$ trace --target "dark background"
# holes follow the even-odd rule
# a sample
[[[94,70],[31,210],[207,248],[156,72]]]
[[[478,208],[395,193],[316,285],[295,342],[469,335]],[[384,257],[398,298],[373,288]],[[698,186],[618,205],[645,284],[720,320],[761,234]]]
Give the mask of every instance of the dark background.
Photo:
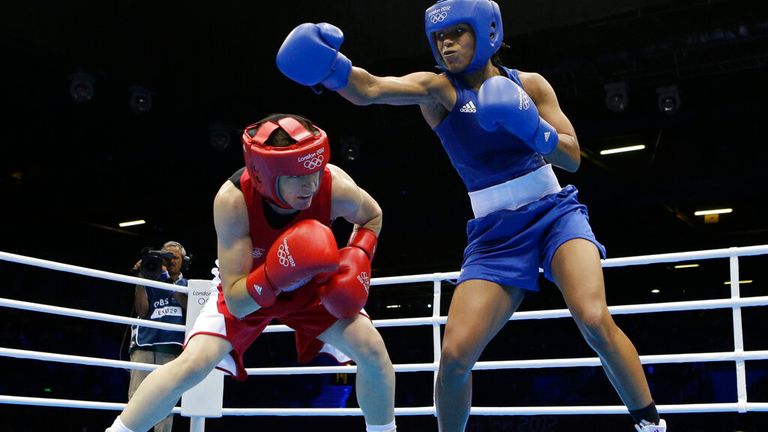
[[[0,89],[4,110],[0,148],[0,250],[125,274],[137,259],[141,248],[177,239],[192,255],[191,278],[207,278],[216,254],[211,205],[215,192],[226,178],[243,165],[238,138],[244,126],[274,112],[303,113],[329,132],[334,160],[379,201],[386,217],[373,276],[458,270],[465,241],[464,226],[471,213],[465,190],[416,107],[355,107],[329,91],[318,96],[282,76],[274,65],[275,53],[285,35],[298,23],[327,21],[342,27],[347,38],[342,50],[354,63],[382,76],[432,69],[435,64],[423,33],[423,12],[429,1],[237,2],[198,3],[74,0],[67,2],[28,1],[5,4],[0,19]],[[611,257],[768,244],[764,185],[766,181],[765,102],[768,91],[768,6],[759,1],[551,0],[525,3],[501,0],[508,49],[501,54],[507,66],[541,73],[556,89],[562,108],[575,125],[583,152],[581,169],[574,174],[557,171],[562,184],[575,183],[590,211],[592,226]],[[599,368],[476,372],[475,406],[620,404]],[[2,347],[125,359],[124,326],[1,309]],[[125,315],[130,314],[133,290],[126,285],[0,262],[1,297]],[[1,358],[0,394],[125,402],[127,371]],[[719,259],[682,272],[667,264],[605,271],[610,305],[717,298],[729,296],[727,263]],[[616,317],[643,355],[733,350],[730,310]],[[734,364],[728,363],[650,366],[646,368],[658,404],[735,402]],[[491,343],[482,360],[592,356],[570,320],[513,322]],[[350,390],[339,377],[250,378],[245,385],[228,381],[225,406],[323,406],[333,392]],[[472,417],[468,431],[567,431],[588,425],[599,430],[628,430],[626,416]],[[0,405],[8,430],[47,430],[51,421],[73,431],[101,431],[115,413]],[[375,288],[367,309],[376,318],[427,316],[432,293],[428,286]],[[764,413],[665,415],[675,430],[759,431],[768,421]],[[246,430],[256,428],[361,428],[361,418],[286,419],[265,417],[211,420],[207,430]],[[395,363],[430,362],[430,328],[381,329]],[[264,335],[249,352],[248,366],[293,365],[291,335]],[[431,404],[431,374],[411,373],[398,375],[397,406],[422,406]],[[742,295],[765,295],[764,258],[742,259]],[[766,350],[764,309],[744,309],[746,350]],[[768,401],[768,362],[748,362],[749,401]],[[608,111],[604,86],[615,81],[627,83],[629,102],[624,114]],[[72,77],[79,72],[93,77],[94,99],[76,104],[69,92]],[[673,116],[659,112],[656,88],[672,85],[679,88],[680,110]],[[546,284],[542,293],[527,300],[523,309],[564,307],[555,287]],[[131,109],[131,89],[138,86],[151,90],[152,109],[139,113]],[[400,417],[400,430],[436,430],[432,417]],[[734,208],[717,223],[707,223],[693,211],[721,207]],[[645,151],[600,157],[603,148],[645,143]],[[143,218],[148,224],[120,230],[117,222]],[[334,228],[342,244],[350,227],[341,222]],[[442,311],[446,312],[452,288],[446,285]]]

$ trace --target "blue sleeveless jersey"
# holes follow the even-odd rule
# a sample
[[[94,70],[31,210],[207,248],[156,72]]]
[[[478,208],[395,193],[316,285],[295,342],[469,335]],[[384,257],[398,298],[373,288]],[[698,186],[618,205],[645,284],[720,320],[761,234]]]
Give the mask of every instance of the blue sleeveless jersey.
[[[457,92],[456,102],[451,112],[433,130],[438,136],[450,160],[470,192],[480,190],[526,174],[546,164],[542,156],[534,151],[520,139],[503,129],[492,132],[485,131],[479,124],[476,117],[476,107],[478,103],[478,93],[467,86],[462,78],[450,74],[446,74]],[[501,67],[501,71],[513,81],[522,87],[517,70]]]
[[[595,238],[588,221],[587,208],[578,202],[576,187],[568,186],[559,192],[548,195],[515,210],[500,209],[469,221],[467,225],[468,245],[465,249],[459,284],[469,280],[487,280],[503,286],[512,286],[532,291],[539,290],[539,267],[543,268],[545,278],[553,280],[551,265],[555,253],[560,246],[569,240],[580,238],[594,243],[601,255],[605,258],[605,249]],[[481,190],[527,174],[545,165],[544,158],[515,136],[503,129],[492,132],[485,131],[476,119],[478,93],[467,86],[461,77],[449,74],[447,76],[457,93],[456,103],[451,111],[434,130],[439,137],[450,160],[470,192]],[[517,70],[500,67],[501,72],[522,87]]]
[[[147,319],[155,321],[183,325],[185,325],[185,312],[174,296],[174,292],[157,288],[145,287],[147,294],[149,306]],[[181,346],[184,341],[184,332],[170,331],[144,327],[132,326],[131,348],[145,347],[157,345],[162,345],[173,344]],[[182,277],[173,283],[176,285],[188,286],[188,280]],[[161,282],[171,282],[167,279],[161,278]]]

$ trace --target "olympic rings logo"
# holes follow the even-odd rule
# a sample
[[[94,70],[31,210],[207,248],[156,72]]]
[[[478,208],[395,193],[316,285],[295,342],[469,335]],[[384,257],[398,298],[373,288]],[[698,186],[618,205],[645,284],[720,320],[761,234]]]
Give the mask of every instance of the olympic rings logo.
[[[444,21],[447,17],[447,12],[443,12],[435,14],[434,14],[430,16],[430,21],[434,24]]]
[[[288,251],[285,242],[278,247],[277,254],[279,264],[284,267],[288,267],[290,265],[296,265],[292,262],[294,261],[292,257]]]
[[[522,102],[523,106],[523,109],[526,110],[530,108],[530,102],[531,102],[529,97],[527,94],[523,94],[523,98]]]
[[[310,170],[318,168],[321,166],[324,159],[323,155],[320,155],[316,157],[308,160],[307,160],[302,164],[305,168]]]

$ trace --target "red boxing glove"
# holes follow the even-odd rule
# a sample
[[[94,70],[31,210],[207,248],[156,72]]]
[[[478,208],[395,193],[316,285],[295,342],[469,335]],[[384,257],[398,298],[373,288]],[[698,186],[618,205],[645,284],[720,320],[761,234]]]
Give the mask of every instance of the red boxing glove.
[[[359,227],[357,231],[353,231],[347,244],[347,246],[354,246],[360,248],[366,255],[369,259],[369,261],[372,261],[375,251],[377,243],[377,236],[374,231],[367,228]],[[332,272],[318,274],[315,279],[315,282],[322,284],[328,281],[334,274],[333,272]],[[368,273],[370,275],[370,267]]]
[[[377,237],[374,231],[362,227],[352,234],[347,247],[340,250],[340,264],[338,272],[332,275],[320,289],[320,298],[325,307],[331,314],[340,319],[352,317],[362,309],[367,301],[370,285],[371,263],[377,243]]]
[[[339,270],[329,278],[327,282],[320,287],[320,298],[325,308],[334,316],[340,319],[352,317],[360,311],[367,301],[370,284],[371,261],[361,248],[355,247],[346,247],[340,250],[340,261]]]
[[[330,228],[315,220],[307,219],[299,222],[288,229],[276,239],[266,255],[265,262],[250,273],[246,280],[246,287],[253,300],[262,307],[268,307],[274,304],[280,292],[294,290],[302,286],[319,273],[324,272],[334,271],[338,268],[340,256],[336,244],[334,236]]]
[[[348,242],[347,246],[354,246],[363,250],[372,262],[378,240],[375,232],[367,228],[359,227],[357,231],[353,232]]]

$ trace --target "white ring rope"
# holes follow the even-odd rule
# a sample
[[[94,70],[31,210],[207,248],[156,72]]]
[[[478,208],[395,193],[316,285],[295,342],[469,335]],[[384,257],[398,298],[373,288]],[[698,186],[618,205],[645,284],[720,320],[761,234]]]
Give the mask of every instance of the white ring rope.
[[[189,291],[187,287],[136,277],[123,275],[119,274],[51,261],[19,255],[0,251],[0,261],[6,261],[43,268],[109,280],[153,287],[187,294]]]
[[[40,304],[0,298],[0,306],[31,311],[95,320],[121,324],[134,325],[138,325],[144,327],[154,328],[172,331],[185,331],[185,326],[181,325],[119,316],[102,313]]]
[[[585,414],[627,414],[627,409],[623,406],[566,406],[550,407],[471,407],[471,415],[562,415]],[[268,415],[291,416],[358,416],[363,414],[359,408],[294,408],[280,409],[258,408],[223,408],[222,413],[226,416],[259,416]],[[120,411],[125,408],[126,403],[111,403],[61,399],[7,396],[0,395],[0,404],[24,405],[89,409],[110,410]],[[659,412],[665,413],[735,412],[740,408],[738,403],[715,403],[711,404],[690,404],[658,405]],[[395,409],[395,414],[399,416],[418,415],[435,415],[434,407],[404,407]],[[746,403],[746,409],[751,412],[768,412],[768,403]],[[171,411],[178,414],[182,411],[178,406]]]
[[[150,371],[160,366],[158,365],[71,355],[58,354],[35,351],[4,348],[0,347],[0,357],[10,357],[24,359],[52,361],[54,362]],[[759,351],[722,352],[652,355],[640,356],[641,362],[645,364],[666,364],[703,362],[748,361],[768,359],[768,349]],[[589,367],[602,366],[598,357],[587,357],[585,358],[572,358],[532,360],[490,361],[478,361],[472,370],[526,369],[541,368]],[[287,367],[245,368],[248,375],[256,376],[279,375],[299,375],[341,373],[356,373],[356,366],[311,366],[307,367]],[[412,363],[394,365],[395,372],[418,372],[437,371],[438,363]]]
[[[22,359],[41,360],[72,364],[108,367],[126,369],[133,369],[146,371],[150,371],[160,367],[160,365],[98,358],[34,351],[4,348],[0,348],[0,357],[9,357]]]
[[[739,294],[738,269],[738,256],[768,255],[768,245],[722,249],[609,259],[602,261],[603,267],[612,267],[722,258],[730,258],[731,286],[731,297],[723,299],[613,306],[608,308],[613,315],[717,309],[731,308],[734,312],[734,337],[736,349],[732,352],[653,355],[640,356],[642,364],[660,364],[702,362],[736,362],[738,387],[743,387],[744,361],[768,360],[768,350],[756,351],[743,351],[740,310],[744,307],[768,306],[768,296],[741,298]],[[87,276],[187,293],[189,289],[180,286],[7,253],[0,251],[0,261],[7,261]],[[0,306],[122,324],[128,324],[184,332],[184,326],[155,322],[100,313],[0,298]],[[627,413],[625,406],[548,406],[544,407],[472,407],[472,415],[620,414]],[[159,365],[5,348],[0,347],[0,356],[95,366],[143,370],[154,370]],[[738,402],[729,403],[658,405],[659,411],[664,413],[729,412],[768,411],[768,403],[747,402],[745,389],[738,388]],[[602,365],[598,358],[558,359],[498,361],[476,362],[474,370],[582,367],[594,367]],[[274,408],[223,408],[223,415],[251,416],[256,415],[317,416],[362,415],[360,408],[304,408],[296,409]],[[126,404],[0,395],[0,404],[30,405],[109,410],[122,410]],[[447,272],[371,279],[371,285],[385,285],[433,282],[434,298],[440,300],[440,282],[458,278],[460,272]],[[349,373],[356,372],[356,366],[331,366],[322,367],[247,368],[248,375],[267,375]],[[436,303],[431,317],[379,320],[373,321],[376,327],[432,325],[435,329],[435,345],[439,344],[439,326],[445,324],[447,318],[441,315]],[[549,319],[570,317],[568,309],[516,312],[511,320]],[[395,372],[436,372],[438,365],[438,359],[430,363],[394,364]],[[435,415],[435,406],[423,407],[403,407],[394,409],[397,415]],[[287,332],[293,330],[283,325],[268,326],[265,332]],[[177,406],[172,412],[181,412]]]
[[[764,306],[768,305],[768,296],[759,296],[746,298],[706,300],[628,305],[612,306],[608,308],[612,315],[635,314],[700,310],[724,309],[738,307],[745,307]],[[181,325],[145,320],[95,312],[40,304],[0,298],[0,307],[5,307],[101,321],[120,324],[137,325],[144,327],[183,332],[185,328]],[[430,317],[372,320],[376,328],[445,324],[448,317]],[[557,318],[566,318],[571,316],[568,309],[556,309],[554,310],[524,311],[515,313],[510,320],[550,319]],[[292,332],[290,327],[283,325],[269,325],[263,333]]]

